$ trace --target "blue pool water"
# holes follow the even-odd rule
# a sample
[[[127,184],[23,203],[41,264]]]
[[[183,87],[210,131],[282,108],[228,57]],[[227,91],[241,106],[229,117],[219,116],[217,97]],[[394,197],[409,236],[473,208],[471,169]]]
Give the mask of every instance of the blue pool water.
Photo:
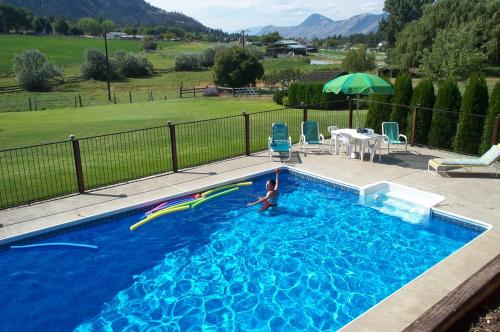
[[[255,178],[253,186],[241,188],[239,192],[213,200],[194,210],[184,211],[157,219],[132,232],[127,228],[143,216],[143,211],[133,213],[114,221],[63,233],[34,242],[73,242],[97,245],[99,250],[58,247],[0,251],[0,324],[2,331],[128,331],[273,330],[337,330],[441,260],[479,235],[481,231],[465,228],[432,217],[420,224],[412,224],[357,203],[359,195],[285,172],[280,177],[279,207],[273,212],[260,212],[258,207],[247,207],[246,203],[264,194],[264,183],[270,176]]]

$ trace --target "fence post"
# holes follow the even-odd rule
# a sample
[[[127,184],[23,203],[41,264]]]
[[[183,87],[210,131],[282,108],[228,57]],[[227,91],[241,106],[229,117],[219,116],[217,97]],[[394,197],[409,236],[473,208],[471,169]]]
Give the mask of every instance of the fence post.
[[[129,92],[129,100],[131,104],[132,102],[132,94],[130,90]]]
[[[353,117],[352,100],[350,96],[347,97],[348,102],[349,114],[349,126],[347,127],[351,128],[353,127],[352,124]]]
[[[249,114],[247,114],[244,110],[243,112],[245,131],[245,154],[246,156],[250,156],[251,152],[250,139],[250,121]]]
[[[29,99],[29,110],[32,111],[32,104],[30,96],[28,99]]]
[[[39,110],[37,108],[37,100],[35,96],[34,101],[34,105],[35,111]]]
[[[196,87],[193,86],[193,97],[196,97]]]
[[[495,119],[493,132],[492,139],[492,145],[496,145],[497,143],[497,139],[499,131],[500,123],[500,116],[497,116]]]
[[[80,107],[82,108],[83,106],[81,96],[82,95],[78,95]]]
[[[74,107],[77,108],[77,98],[75,94],[74,99]]]
[[[84,179],[81,158],[79,140],[75,139],[75,135],[70,135],[70,139],[72,143],[75,165],[76,175],[79,193],[81,194],[85,193]]]
[[[307,121],[308,115],[308,111],[307,107],[304,102],[301,102],[301,107],[303,110],[303,120],[304,122]]]
[[[177,150],[176,145],[176,140],[175,125],[168,121],[167,124],[170,134],[170,139],[172,158],[172,164],[173,172],[176,173],[178,172]]]
[[[113,96],[114,104],[118,103],[117,102],[116,98],[116,94],[117,93],[113,92]]]
[[[181,85],[179,88],[179,98],[182,98],[183,94],[183,90],[182,92],[183,89],[182,82]]]
[[[411,147],[414,147],[415,143],[416,129],[417,111],[417,107],[420,105],[418,105],[414,107],[412,111],[412,132],[411,143]]]
[[[154,101],[153,93],[154,92],[150,91],[151,99],[151,101]]]

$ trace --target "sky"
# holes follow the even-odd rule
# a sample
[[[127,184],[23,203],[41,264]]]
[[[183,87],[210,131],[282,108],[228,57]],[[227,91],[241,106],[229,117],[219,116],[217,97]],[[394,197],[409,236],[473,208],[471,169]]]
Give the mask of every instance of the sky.
[[[368,13],[382,13],[384,0],[147,0],[150,4],[165,10],[180,12],[194,18],[210,28],[222,29],[227,32],[234,32],[242,29],[267,25],[284,26],[291,26],[300,24],[311,14],[318,13],[331,19],[336,20],[346,19],[357,14]]]

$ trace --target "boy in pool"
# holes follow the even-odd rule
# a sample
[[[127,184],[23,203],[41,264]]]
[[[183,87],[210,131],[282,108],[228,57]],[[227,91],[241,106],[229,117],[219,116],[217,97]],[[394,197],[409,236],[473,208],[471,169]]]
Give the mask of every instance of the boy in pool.
[[[280,172],[280,169],[275,169],[276,176],[275,180],[271,179],[266,182],[266,187],[267,193],[265,197],[260,197],[257,201],[250,203],[246,205],[251,206],[258,204],[259,203],[263,203],[262,210],[266,210],[270,208],[271,207],[277,207],[278,203],[278,176]]]

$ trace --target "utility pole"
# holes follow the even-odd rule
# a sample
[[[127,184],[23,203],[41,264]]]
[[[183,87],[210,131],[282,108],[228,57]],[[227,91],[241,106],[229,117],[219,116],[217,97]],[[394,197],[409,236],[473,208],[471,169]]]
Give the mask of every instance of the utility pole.
[[[107,33],[108,32],[104,31],[105,53],[106,57],[106,62],[107,80],[108,97],[108,101],[111,101],[110,79],[109,62],[108,52],[107,41]]]
[[[245,32],[247,32],[250,30],[244,30],[240,31],[242,32],[242,45],[244,49],[245,47]]]

